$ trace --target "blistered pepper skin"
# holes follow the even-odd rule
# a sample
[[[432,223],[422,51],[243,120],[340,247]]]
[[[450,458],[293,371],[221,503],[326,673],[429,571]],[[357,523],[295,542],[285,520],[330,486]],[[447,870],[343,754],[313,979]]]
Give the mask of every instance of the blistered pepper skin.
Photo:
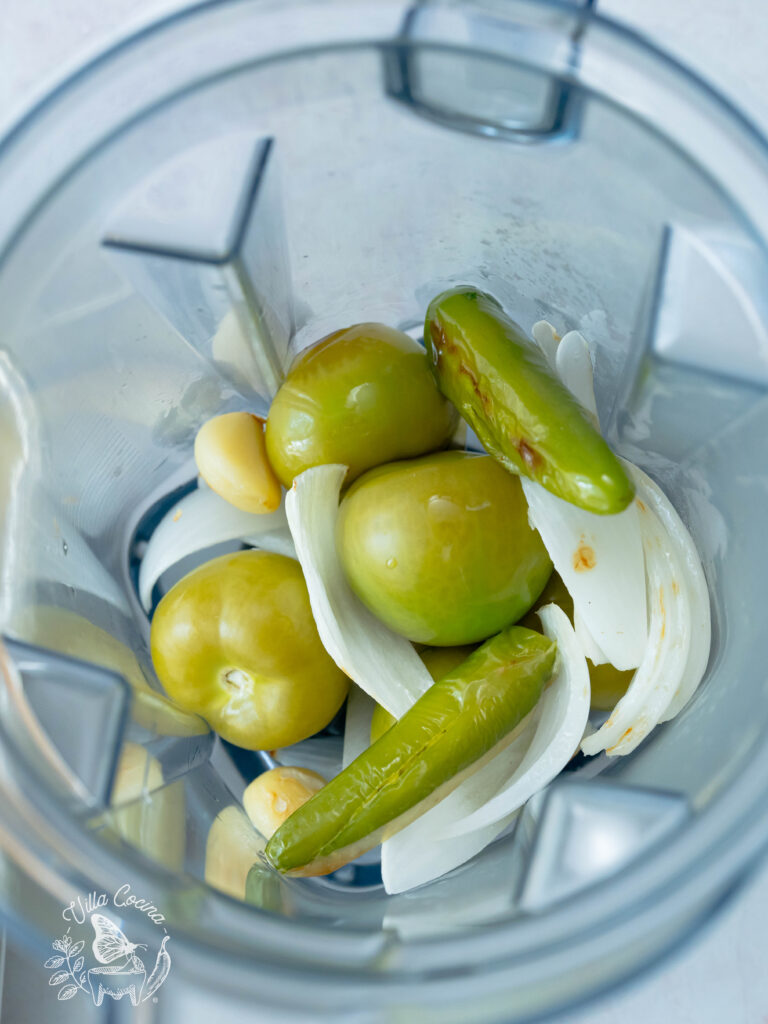
[[[542,352],[506,314],[494,298],[469,286],[440,293],[429,305],[425,325],[425,341],[440,389],[477,433],[486,450],[513,472],[532,478],[560,498],[594,513],[615,514],[629,506],[635,490],[625,471],[584,410],[550,368]]]
[[[473,646],[469,645],[454,647],[428,647],[418,653],[427,668],[433,680],[437,681],[464,662],[474,650]],[[398,720],[380,705],[376,704],[371,719],[370,740],[371,744],[382,736]],[[535,630],[538,623],[534,623],[530,628]]]
[[[515,625],[487,641],[463,662],[432,686],[391,728],[296,812],[274,833],[265,850],[269,861],[284,874],[311,875],[327,873],[370,848],[443,796],[452,779],[460,779],[485,755],[495,750],[535,706],[553,670],[557,645],[553,641],[533,631]]]

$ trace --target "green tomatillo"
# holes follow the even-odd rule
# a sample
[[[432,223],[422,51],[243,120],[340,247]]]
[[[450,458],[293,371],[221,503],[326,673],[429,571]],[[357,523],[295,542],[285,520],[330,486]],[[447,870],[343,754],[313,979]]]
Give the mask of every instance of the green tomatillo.
[[[290,369],[270,408],[266,429],[266,446],[270,463],[283,485],[289,488],[295,475],[320,464],[339,463],[349,467],[347,483],[369,468],[392,460],[410,457],[444,447],[458,423],[457,412],[441,394],[432,375],[424,348],[404,333],[381,324],[363,323],[330,334],[299,354]]]
[[[492,458],[453,450],[382,466],[368,472],[353,484],[342,501],[337,527],[337,548],[351,587],[368,608],[390,628],[412,641],[437,646],[459,645],[484,640],[524,614],[537,598],[551,573],[551,562],[538,533],[529,526],[527,505],[519,480]]]
[[[344,701],[350,682],[324,650],[316,629],[301,568],[294,559],[262,551],[244,551],[214,559],[185,576],[162,599],[152,620],[151,649],[155,669],[169,696],[184,708],[199,713],[223,739],[248,749],[272,749],[298,743],[326,726]]]

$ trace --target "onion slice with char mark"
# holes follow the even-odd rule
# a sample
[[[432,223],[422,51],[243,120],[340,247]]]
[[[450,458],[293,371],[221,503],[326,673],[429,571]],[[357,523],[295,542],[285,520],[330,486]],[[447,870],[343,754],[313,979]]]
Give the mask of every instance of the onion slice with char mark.
[[[305,576],[312,610],[321,640],[329,654],[346,675],[395,717],[399,719],[432,684],[431,676],[409,642],[389,629],[369,612],[350,588],[337,554],[335,538],[340,492],[347,470],[345,465],[330,464],[311,468],[298,475],[286,497],[286,513],[297,555]]]
[[[522,483],[529,504],[531,525],[539,531],[556,568],[573,599],[576,631],[588,657],[597,665],[607,661],[623,670],[635,668],[640,662],[647,638],[647,609],[645,597],[645,570],[637,509],[634,503],[618,515],[597,516],[561,500],[532,481],[523,479]],[[593,381],[593,367],[588,343],[578,331],[569,331],[558,343],[551,324],[541,321],[534,326],[533,336],[565,385],[592,417],[595,425],[599,429]]]
[[[139,570],[139,596],[144,610],[150,610],[152,602],[152,592],[157,581],[168,569],[189,555],[227,541],[240,540],[268,551],[295,557],[294,550],[283,506],[271,513],[259,514],[244,512],[231,505],[208,487],[203,487],[189,493],[168,511],[150,537]]]
[[[557,642],[556,675],[539,702],[538,722],[532,739],[519,765],[496,795],[444,831],[444,837],[463,836],[475,829],[481,830],[502,821],[506,821],[535,794],[544,788],[562,771],[578,750],[586,728],[590,704],[590,678],[584,654],[566,614],[557,606],[551,603],[538,611],[544,633]]]
[[[634,500],[623,512],[613,515],[597,515],[579,508],[557,497],[532,480],[520,478],[529,508],[529,522],[539,533],[552,560],[574,601],[574,607],[598,647],[613,665],[622,670],[635,668],[640,662],[647,643],[647,614],[644,558],[638,518],[638,506]]]
[[[691,629],[691,642],[685,669],[673,697],[659,721],[664,722],[673,718],[686,706],[700,684],[708,664],[711,645],[711,610],[708,586],[697,550],[687,529],[669,500],[656,483],[637,467],[632,469],[643,492],[642,497],[665,528],[669,545],[674,550],[682,576],[678,585],[685,588],[690,605]]]
[[[650,611],[648,643],[642,660],[625,694],[620,700],[604,725],[581,743],[584,753],[593,755],[605,749],[609,755],[624,755],[633,751],[661,720],[677,690],[685,671],[691,644],[691,610],[688,581],[671,543],[667,529],[651,507],[647,497],[648,489],[639,470],[626,464],[636,484],[645,557],[648,601]]]
[[[687,705],[702,679],[708,663],[711,644],[711,612],[709,591],[699,555],[691,536],[670,501],[657,484],[637,467],[631,467],[636,479],[641,480],[644,487],[644,497],[666,530],[668,541],[678,560],[678,566],[684,577],[679,586],[687,585],[691,616],[691,644],[683,675],[675,693],[659,721],[664,722],[672,719]],[[556,351],[555,364],[562,381],[588,410],[597,416],[593,382],[593,369],[587,342],[577,331],[564,336]],[[600,663],[595,655],[600,655],[599,647],[583,621],[577,614],[575,625],[577,634],[585,645],[585,651],[595,665]],[[546,338],[540,345],[547,353],[549,344]],[[586,648],[596,646],[592,653]],[[540,340],[534,330],[534,338]]]

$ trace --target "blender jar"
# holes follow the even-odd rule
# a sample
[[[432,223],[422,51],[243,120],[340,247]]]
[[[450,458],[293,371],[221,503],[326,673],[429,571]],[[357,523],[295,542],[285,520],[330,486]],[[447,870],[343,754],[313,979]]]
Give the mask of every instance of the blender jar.
[[[635,973],[676,946],[733,890],[768,841],[768,710],[761,614],[766,476],[768,149],[760,134],[705,84],[632,34],[579,5],[538,0],[281,4],[235,0],[201,4],[137,34],[68,80],[19,123],[0,145],[0,452],[0,623],[4,634],[0,734],[0,896],[10,931],[43,958],[71,900],[128,885],[163,910],[174,961],[157,999],[141,1004],[141,1020],[252,1019],[518,1021],[569,1006]],[[143,554],[165,512],[196,486],[190,447],[197,428],[212,414],[241,407],[263,412],[292,353],[341,325],[377,319],[417,335],[428,298],[452,284],[469,282],[491,292],[526,326],[545,316],[561,329],[579,328],[594,346],[600,419],[612,444],[661,482],[696,539],[711,589],[714,636],[708,673],[693,703],[629,757],[583,762],[528,805],[516,828],[453,873],[408,894],[385,896],[373,856],[326,879],[247,878],[258,853],[238,806],[244,786],[270,761],[226,747],[198,720],[163,699],[148,657],[149,622],[138,593]],[[333,763],[340,741],[331,729],[312,754]],[[154,943],[153,921],[131,921],[132,943]],[[189,565],[188,560],[161,577],[155,598]]]

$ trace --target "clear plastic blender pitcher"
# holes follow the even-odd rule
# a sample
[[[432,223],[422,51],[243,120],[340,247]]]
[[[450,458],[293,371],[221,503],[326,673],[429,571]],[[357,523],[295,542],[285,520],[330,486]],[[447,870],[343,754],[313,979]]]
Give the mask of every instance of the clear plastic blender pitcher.
[[[0,145],[0,453],[0,622],[4,636],[0,764],[0,895],[10,931],[45,958],[65,907],[79,896],[129,887],[162,909],[174,962],[157,1000],[141,1002],[141,1020],[194,1021],[218,1012],[231,1020],[520,1021],[568,1006],[629,976],[680,944],[736,886],[768,840],[768,710],[763,613],[765,495],[768,484],[768,148],[764,139],[707,85],[628,32],[578,5],[537,0],[438,3],[203,3],[134,37],[71,78],[20,122]],[[473,283],[497,296],[517,321],[580,329],[596,350],[597,405],[610,443],[661,482],[695,537],[711,588],[715,634],[708,674],[693,703],[629,757],[579,762],[527,807],[517,826],[456,872],[405,895],[386,897],[372,856],[325,879],[264,878],[245,886],[255,855],[238,806],[245,784],[272,762],[269,755],[239,753],[161,697],[148,654],[149,621],[137,590],[145,547],[170,506],[197,485],[190,449],[196,430],[212,413],[241,408],[264,410],[292,353],[341,325],[379,320],[418,335],[428,298],[454,283]],[[333,727],[314,741],[313,756],[334,764],[341,740]],[[146,916],[131,925],[131,942],[152,945],[154,923]],[[188,564],[162,575],[155,598]]]

